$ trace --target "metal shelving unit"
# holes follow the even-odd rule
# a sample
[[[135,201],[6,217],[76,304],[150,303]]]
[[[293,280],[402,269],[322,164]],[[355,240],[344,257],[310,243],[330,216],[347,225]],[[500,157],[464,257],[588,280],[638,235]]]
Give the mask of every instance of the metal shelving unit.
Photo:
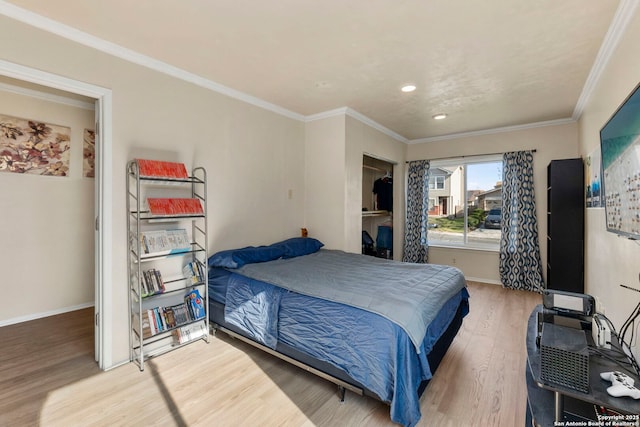
[[[151,358],[199,340],[209,341],[208,297],[207,280],[207,259],[208,255],[207,240],[207,181],[206,170],[201,167],[193,168],[191,176],[183,179],[170,179],[141,176],[138,160],[131,160],[127,166],[127,207],[128,253],[130,343],[130,360],[138,364],[140,371],[144,370],[145,361]],[[204,317],[189,320],[164,329],[153,334],[145,334],[145,318],[149,322],[150,311],[157,307],[164,309],[183,303],[186,295],[196,289],[204,301]],[[172,229],[170,228],[183,228],[188,230],[191,241],[189,247],[177,252],[146,253],[143,247],[141,235],[147,231]],[[203,213],[179,215],[153,215],[145,205],[146,196],[177,198],[189,196],[199,200],[203,209]],[[165,290],[154,294],[146,294],[144,286],[144,270],[153,268],[161,271]],[[183,273],[183,267],[189,263],[199,266],[201,275],[197,283]],[[189,325],[195,326],[200,333],[182,340],[177,339],[177,331]]]

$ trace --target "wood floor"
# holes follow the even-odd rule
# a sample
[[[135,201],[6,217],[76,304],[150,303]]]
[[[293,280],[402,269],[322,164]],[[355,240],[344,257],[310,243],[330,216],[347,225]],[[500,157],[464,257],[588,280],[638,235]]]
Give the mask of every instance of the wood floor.
[[[347,392],[345,403],[340,403],[336,386],[222,333],[212,336],[209,344],[201,341],[151,360],[143,373],[130,363],[107,372],[100,371],[93,359],[92,309],[0,328],[0,426],[317,426],[393,426],[389,418],[389,407],[381,402]],[[524,379],[525,365],[525,332],[528,315],[540,299],[540,295],[519,291],[508,291],[496,285],[469,283],[471,311],[421,400],[421,426],[520,426],[524,424],[526,395]]]

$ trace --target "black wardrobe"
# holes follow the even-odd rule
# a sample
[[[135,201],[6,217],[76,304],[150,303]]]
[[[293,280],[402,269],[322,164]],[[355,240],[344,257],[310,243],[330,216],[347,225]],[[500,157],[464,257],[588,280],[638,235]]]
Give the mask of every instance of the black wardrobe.
[[[584,166],[581,158],[550,161],[547,171],[547,288],[580,293],[584,293],[584,214],[585,210],[584,191]]]

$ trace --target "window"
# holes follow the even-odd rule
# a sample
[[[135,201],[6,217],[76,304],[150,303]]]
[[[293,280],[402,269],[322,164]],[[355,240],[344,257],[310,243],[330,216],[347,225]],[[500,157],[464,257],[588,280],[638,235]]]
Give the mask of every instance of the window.
[[[445,177],[443,176],[431,176],[429,179],[429,189],[432,190],[443,190],[445,187]]]
[[[453,246],[495,250],[499,249],[501,232],[502,180],[502,155],[494,155],[459,159],[435,160],[430,162],[430,173],[439,173],[429,179],[429,190],[446,190],[446,194],[438,193],[440,210],[429,212],[429,244],[436,246]],[[448,182],[445,187],[445,178]]]

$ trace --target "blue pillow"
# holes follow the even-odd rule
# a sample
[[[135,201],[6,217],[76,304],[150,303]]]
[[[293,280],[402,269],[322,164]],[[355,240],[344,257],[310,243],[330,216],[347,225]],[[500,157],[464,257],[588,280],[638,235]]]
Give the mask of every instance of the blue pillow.
[[[230,250],[226,250],[218,252],[210,257],[209,256],[208,262],[208,266],[211,267],[234,268],[238,267],[237,263],[233,259],[233,253],[238,249],[234,249]]]
[[[284,249],[279,247],[265,246],[255,247],[251,246],[243,248],[221,251],[215,254],[209,258],[208,263],[209,267],[220,267],[233,269],[242,267],[246,264],[270,261],[281,258],[284,253]]]
[[[282,258],[286,259],[309,254],[317,252],[324,244],[316,239],[308,237],[295,237],[297,238],[292,238],[270,245],[273,247],[279,247],[283,249],[284,253]]]
[[[233,253],[232,258],[240,268],[245,264],[265,262],[275,260],[284,256],[284,249],[279,247],[267,246],[261,246],[259,247],[251,247],[237,250]]]

